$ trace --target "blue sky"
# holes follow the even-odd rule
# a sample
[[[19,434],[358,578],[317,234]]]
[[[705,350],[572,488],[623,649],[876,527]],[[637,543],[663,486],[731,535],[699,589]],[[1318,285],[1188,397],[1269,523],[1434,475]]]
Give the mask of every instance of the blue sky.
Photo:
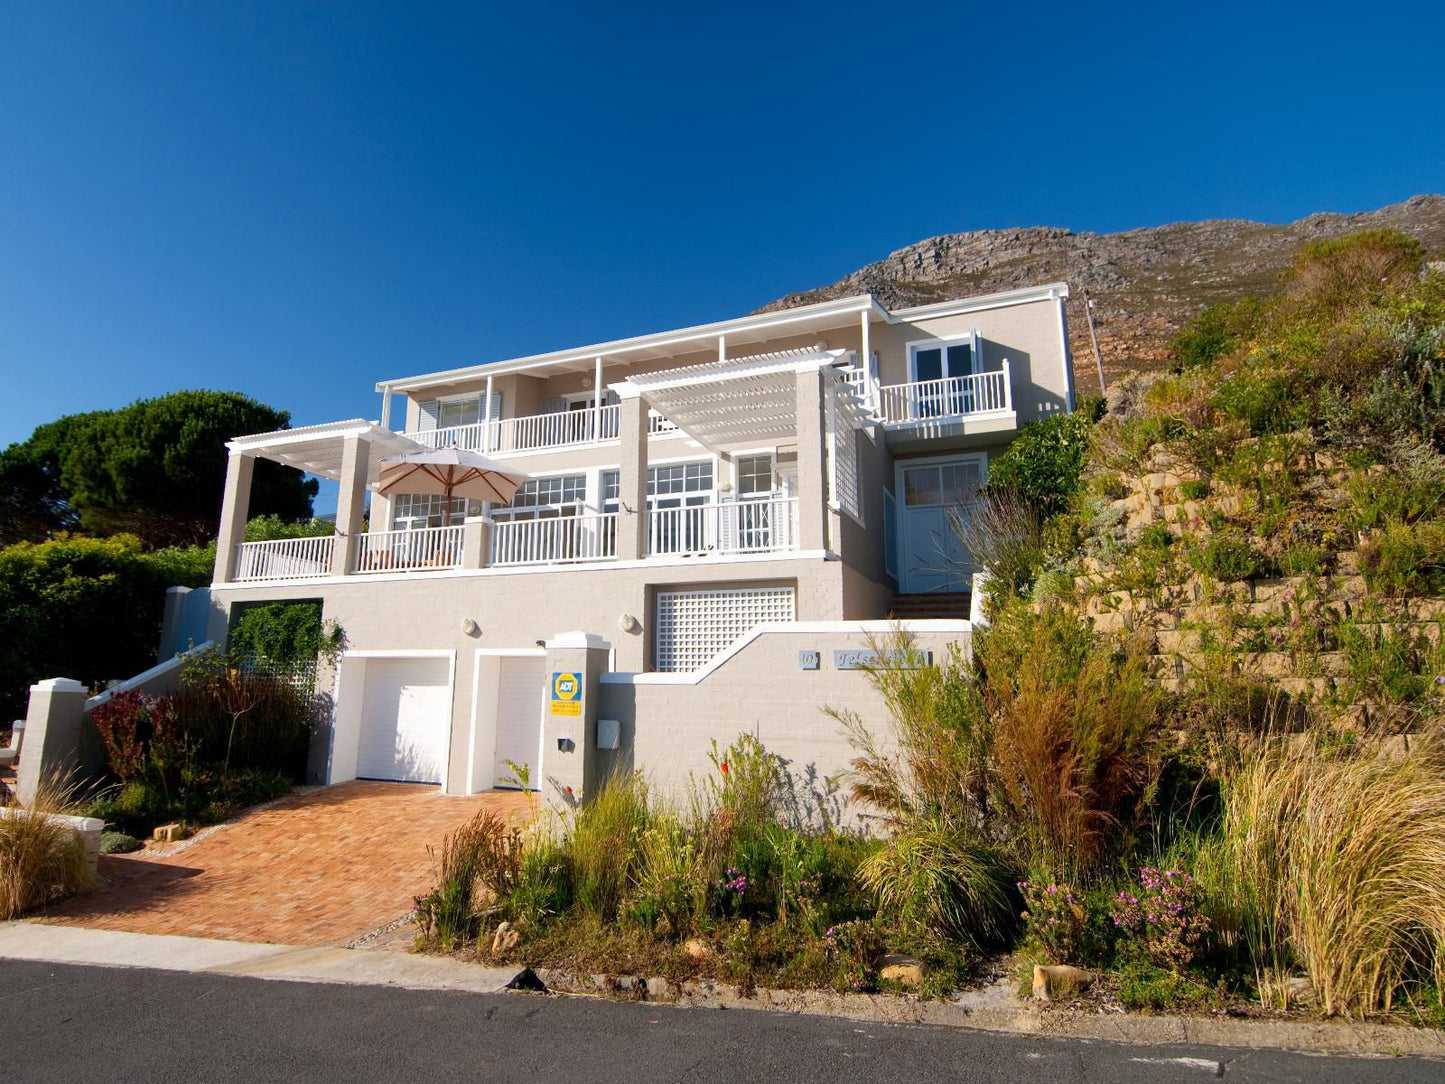
[[[1316,210],[1361,211],[1445,187],[1445,125],[1433,55],[1445,29],[1445,5],[1101,5],[644,5],[70,2],[0,2],[0,365],[11,400],[0,416],[0,446],[55,417],[188,387],[234,388],[291,411],[297,425],[380,412],[375,380],[737,315],[788,291],[822,284],[907,243],[939,232],[1039,224],[1103,231],[1211,216],[1287,221]]]

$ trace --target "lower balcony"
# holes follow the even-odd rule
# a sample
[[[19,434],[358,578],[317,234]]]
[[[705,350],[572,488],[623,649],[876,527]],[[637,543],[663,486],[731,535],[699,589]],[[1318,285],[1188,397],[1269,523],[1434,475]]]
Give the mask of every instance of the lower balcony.
[[[555,569],[617,561],[619,516],[616,512],[583,512],[546,518],[506,520],[473,520],[449,526],[370,532],[355,537],[351,549],[347,575],[417,574],[463,569],[534,567]],[[799,550],[799,503],[796,497],[648,509],[644,559],[700,558],[784,553]],[[295,581],[335,576],[340,536],[240,543],[232,582]]]

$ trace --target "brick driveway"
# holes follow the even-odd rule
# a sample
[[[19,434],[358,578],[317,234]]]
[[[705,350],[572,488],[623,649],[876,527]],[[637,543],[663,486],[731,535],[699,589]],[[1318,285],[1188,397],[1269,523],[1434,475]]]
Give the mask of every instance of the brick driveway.
[[[163,857],[140,853],[100,857],[104,888],[56,906],[40,921],[104,929],[298,945],[343,945],[393,922],[410,910],[413,897],[430,888],[434,871],[427,847],[439,847],[443,836],[486,806],[519,820],[528,817],[527,797],[517,792],[489,792],[469,798],[442,797],[434,786],[353,781],[296,796],[246,816]],[[397,939],[409,941],[409,932],[400,930]]]

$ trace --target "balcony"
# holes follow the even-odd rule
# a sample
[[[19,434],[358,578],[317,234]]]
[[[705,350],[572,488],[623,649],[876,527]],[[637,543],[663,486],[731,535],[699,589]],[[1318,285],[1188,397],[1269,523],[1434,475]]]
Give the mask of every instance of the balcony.
[[[611,562],[617,560],[618,512],[587,512],[546,518],[490,521],[475,519],[457,525],[364,533],[353,538],[347,575],[418,574],[464,569],[501,568],[563,569],[570,566]],[[646,526],[646,559],[697,558],[785,553],[799,550],[799,499],[775,498],[648,510]],[[233,582],[251,583],[308,580],[332,577],[339,536],[240,543]]]
[[[934,380],[884,386],[878,389],[878,414],[885,425],[906,425],[1013,412],[1009,363],[1005,359],[1000,370]]]
[[[420,444],[434,448],[455,447],[501,458],[615,441],[619,439],[620,405],[603,405],[600,410],[588,408],[493,420],[465,425],[408,432],[406,436]],[[654,435],[675,432],[677,427],[654,411],[649,417],[649,434]]]

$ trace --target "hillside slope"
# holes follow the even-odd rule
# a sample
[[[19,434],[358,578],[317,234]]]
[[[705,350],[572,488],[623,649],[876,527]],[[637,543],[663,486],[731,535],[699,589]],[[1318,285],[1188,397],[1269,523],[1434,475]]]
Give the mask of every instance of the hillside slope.
[[[775,310],[870,291],[886,306],[897,307],[1060,280],[1068,281],[1073,291],[1069,304],[1071,341],[1081,391],[1098,390],[1083,308],[1084,289],[1096,300],[1095,317],[1107,377],[1130,370],[1157,368],[1168,358],[1168,341],[1202,306],[1251,293],[1275,291],[1280,275],[1303,244],[1364,229],[1393,227],[1420,240],[1432,258],[1445,258],[1445,195],[1421,195],[1374,212],[1357,214],[1315,214],[1284,226],[1241,220],[1186,222],[1109,234],[1077,233],[1054,227],[974,231],[933,237],[902,248],[832,284],[783,297],[758,311]]]

